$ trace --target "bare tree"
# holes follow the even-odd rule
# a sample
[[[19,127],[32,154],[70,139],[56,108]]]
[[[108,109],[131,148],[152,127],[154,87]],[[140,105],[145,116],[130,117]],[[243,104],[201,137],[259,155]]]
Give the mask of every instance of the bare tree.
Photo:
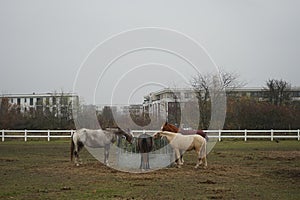
[[[269,100],[269,102],[270,102],[275,105],[282,105],[290,102],[291,98],[291,91],[290,93],[291,88],[291,84],[281,79],[280,80],[276,79],[268,79],[270,80],[266,81],[266,93]]]
[[[207,129],[210,124],[210,120],[212,116],[218,117],[219,115],[225,107],[224,102],[220,102],[226,97],[224,97],[226,89],[231,90],[237,87],[241,87],[245,84],[237,80],[239,77],[236,73],[232,73],[221,70],[220,72],[220,76],[213,74],[198,74],[192,78],[191,83],[192,88],[193,88],[197,98],[198,102],[200,116],[199,119],[199,129]],[[217,106],[222,110],[216,112],[212,112],[211,107],[213,106]]]

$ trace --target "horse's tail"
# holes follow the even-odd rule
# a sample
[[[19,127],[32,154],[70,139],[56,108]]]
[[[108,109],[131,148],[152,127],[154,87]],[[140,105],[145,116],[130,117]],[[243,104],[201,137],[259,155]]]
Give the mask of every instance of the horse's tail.
[[[73,157],[75,145],[73,138],[73,134],[74,135],[72,132],[71,139],[71,144],[70,151],[71,149],[70,157],[71,161],[73,161]]]
[[[202,130],[197,130],[197,134],[201,135],[204,139],[205,137],[205,139],[207,143],[209,139],[207,133]]]
[[[209,140],[209,138],[206,132],[205,135],[205,139],[207,143]]]

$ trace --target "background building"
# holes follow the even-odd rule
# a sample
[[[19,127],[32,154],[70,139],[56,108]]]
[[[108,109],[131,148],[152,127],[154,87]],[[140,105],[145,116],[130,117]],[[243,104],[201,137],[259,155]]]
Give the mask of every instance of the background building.
[[[143,109],[147,111],[150,115],[155,116],[162,116],[170,113],[170,110],[175,108],[179,105],[181,109],[184,109],[189,102],[197,102],[196,94],[192,88],[179,88],[174,89],[166,88],[161,90],[151,93],[145,96],[144,97]],[[267,90],[263,88],[252,88],[245,87],[241,88],[237,88],[227,89],[226,92],[227,97],[237,98],[246,97],[255,99],[259,101],[267,101],[269,96]],[[294,87],[288,90],[291,101],[300,101],[300,87]]]
[[[34,94],[4,94],[0,96],[0,106],[5,98],[11,106],[16,106],[22,114],[28,111],[41,111],[46,112],[57,113],[58,115],[65,109],[69,109],[72,105],[73,102],[78,100],[78,96],[74,94],[70,93],[42,93],[38,94],[32,93]]]

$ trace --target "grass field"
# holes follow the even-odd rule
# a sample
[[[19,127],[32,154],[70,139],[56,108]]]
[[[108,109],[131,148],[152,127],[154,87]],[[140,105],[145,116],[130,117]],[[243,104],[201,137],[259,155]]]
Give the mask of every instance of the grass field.
[[[133,174],[117,171],[104,166],[92,157],[85,149],[82,154],[83,165],[76,167],[69,160],[69,141],[53,141],[49,142],[37,141],[7,141],[0,143],[0,199],[300,199],[300,142],[293,140],[283,140],[278,143],[267,141],[223,141],[218,143],[208,156],[208,169],[194,169],[196,156],[193,152],[185,154],[185,165],[181,168],[168,168],[144,174]]]

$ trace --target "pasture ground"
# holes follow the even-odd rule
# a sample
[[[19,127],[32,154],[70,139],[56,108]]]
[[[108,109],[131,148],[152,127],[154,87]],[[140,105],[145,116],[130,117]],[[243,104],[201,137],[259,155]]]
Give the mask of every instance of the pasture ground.
[[[0,143],[0,199],[300,199],[300,142],[293,140],[282,140],[278,143],[264,140],[232,141],[226,141],[218,142],[208,157],[208,168],[194,170],[196,155],[192,152],[185,154],[185,165],[181,168],[168,168],[148,173],[138,174],[133,174],[121,172],[108,168],[97,161],[85,150],[81,154],[84,164],[77,168],[69,160],[69,141],[52,141],[48,142],[40,141],[7,141]]]

